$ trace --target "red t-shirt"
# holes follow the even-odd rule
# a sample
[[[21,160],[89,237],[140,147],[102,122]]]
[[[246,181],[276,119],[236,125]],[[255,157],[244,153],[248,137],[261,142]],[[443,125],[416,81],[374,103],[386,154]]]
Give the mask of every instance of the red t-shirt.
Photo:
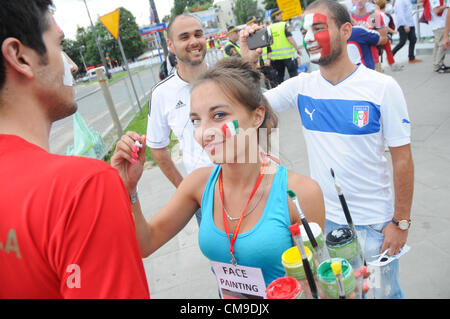
[[[71,156],[63,156],[52,154],[39,147],[13,135],[0,135],[0,298],[149,298],[148,286],[139,248],[137,242],[130,202],[124,185],[115,169],[100,160]]]
[[[359,16],[355,13],[352,14],[352,18],[356,21],[355,25],[360,26],[362,26],[370,30],[376,30],[385,27],[384,21],[382,17],[381,12],[378,10],[374,12],[374,15],[371,15],[368,11],[368,13],[362,16]],[[378,50],[375,46],[371,46],[371,51],[374,59],[374,63],[378,63],[379,61],[379,54]]]

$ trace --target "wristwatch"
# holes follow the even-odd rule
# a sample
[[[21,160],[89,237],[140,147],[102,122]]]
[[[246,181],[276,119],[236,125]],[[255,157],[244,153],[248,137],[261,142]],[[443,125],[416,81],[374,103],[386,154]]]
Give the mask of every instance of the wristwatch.
[[[401,220],[399,221],[394,218],[392,218],[392,223],[399,227],[402,230],[408,230],[410,228],[411,222],[410,220]]]

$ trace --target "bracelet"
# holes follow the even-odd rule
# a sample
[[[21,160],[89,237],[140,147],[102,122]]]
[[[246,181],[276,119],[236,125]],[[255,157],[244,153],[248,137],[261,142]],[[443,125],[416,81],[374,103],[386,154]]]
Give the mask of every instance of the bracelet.
[[[131,204],[132,205],[136,203],[138,199],[138,188],[136,188],[136,192],[130,196],[130,200]]]

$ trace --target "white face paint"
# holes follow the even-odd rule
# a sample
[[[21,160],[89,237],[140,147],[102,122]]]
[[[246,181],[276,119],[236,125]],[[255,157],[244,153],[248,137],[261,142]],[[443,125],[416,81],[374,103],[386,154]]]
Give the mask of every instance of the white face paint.
[[[304,36],[304,40],[306,45],[306,49],[308,50],[310,57],[310,61],[314,63],[318,62],[321,56],[321,52],[311,53],[308,49],[316,47],[320,47],[314,36],[314,33],[312,28],[314,20],[314,14],[307,14],[304,18],[303,29],[307,30]]]
[[[72,68],[71,64],[70,64],[65,55],[62,51],[61,53],[62,59],[63,60],[64,68],[63,84],[66,86],[73,86],[73,78],[71,70]]]

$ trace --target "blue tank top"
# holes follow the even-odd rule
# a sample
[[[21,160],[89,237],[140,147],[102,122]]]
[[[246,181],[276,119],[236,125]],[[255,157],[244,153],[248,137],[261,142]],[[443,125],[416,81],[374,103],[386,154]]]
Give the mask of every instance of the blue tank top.
[[[288,249],[293,246],[289,229],[290,221],[287,198],[287,168],[278,165],[265,208],[257,224],[247,232],[238,234],[235,244],[235,256],[239,265],[260,268],[267,286],[275,279],[285,276],[285,272],[281,262],[281,256]],[[220,165],[215,167],[209,178],[203,194],[201,206],[202,212],[202,218],[199,231],[199,245],[202,252],[207,258],[213,261],[225,263],[230,263],[231,259],[230,248],[230,241],[225,232],[219,229],[215,224],[213,218],[214,189],[221,169]]]

